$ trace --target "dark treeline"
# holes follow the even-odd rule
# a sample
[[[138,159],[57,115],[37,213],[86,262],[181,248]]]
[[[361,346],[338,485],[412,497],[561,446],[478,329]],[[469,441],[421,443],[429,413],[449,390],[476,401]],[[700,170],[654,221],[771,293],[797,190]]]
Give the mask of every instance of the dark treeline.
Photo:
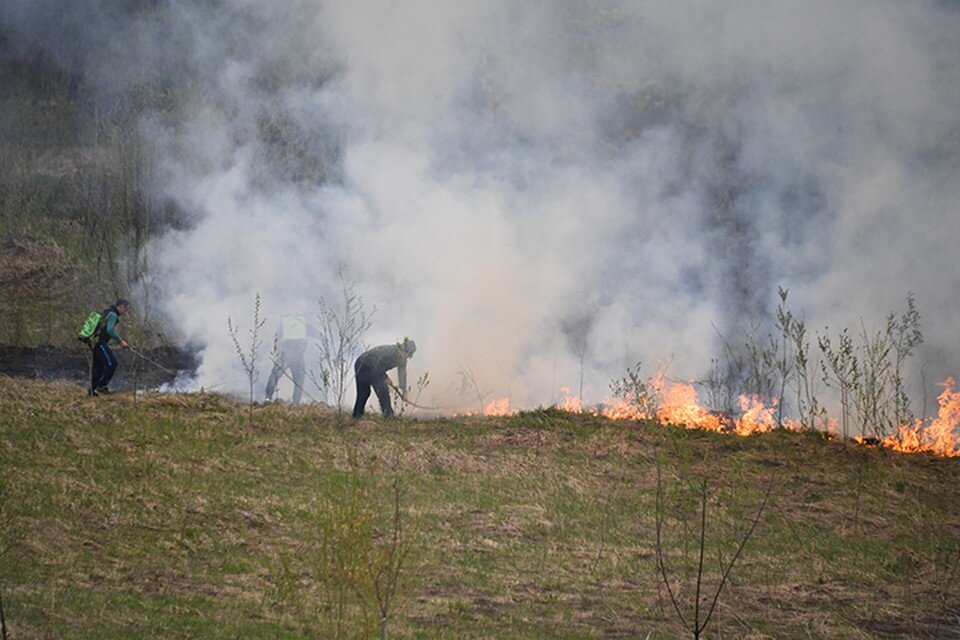
[[[127,83],[104,87],[85,74],[79,53],[57,59],[47,47],[13,24],[0,24],[0,239],[3,247],[0,274],[0,341],[7,345],[62,344],[72,336],[72,325],[83,310],[129,290],[145,267],[144,246],[151,236],[177,219],[175,211],[154,196],[153,164],[137,124],[144,110],[160,106],[166,93],[163,86]],[[66,21],[78,19],[64,17],[52,30],[69,39],[78,37]],[[123,3],[131,11],[137,10],[133,3]]]
[[[69,344],[75,324],[89,309],[119,295],[130,295],[150,272],[148,242],[170,228],[188,225],[190,218],[171,196],[170,181],[159,158],[165,134],[175,136],[198,106],[230,112],[230,99],[204,84],[190,36],[167,3],[156,0],[81,1],[69,12],[59,11],[55,3],[41,2],[0,10],[0,246],[0,344],[17,346]],[[284,78],[283,69],[263,68],[248,90],[260,106],[251,132],[264,183],[319,183],[331,179],[338,151],[335,137],[309,129],[276,98]],[[216,1],[195,5],[214,12]],[[143,300],[133,311],[144,314]]]

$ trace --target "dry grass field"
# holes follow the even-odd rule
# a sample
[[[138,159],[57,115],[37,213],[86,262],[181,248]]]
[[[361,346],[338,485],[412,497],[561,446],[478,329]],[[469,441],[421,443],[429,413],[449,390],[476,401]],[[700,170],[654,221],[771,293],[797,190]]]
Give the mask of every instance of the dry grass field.
[[[43,638],[693,638],[723,584],[702,638],[960,638],[960,461],[859,446],[808,433],[779,432],[743,437],[637,422],[619,422],[547,409],[501,418],[447,418],[350,421],[317,406],[254,406],[252,433],[245,405],[211,394],[86,397],[79,385],[1,378],[0,396],[0,594],[7,639]]]

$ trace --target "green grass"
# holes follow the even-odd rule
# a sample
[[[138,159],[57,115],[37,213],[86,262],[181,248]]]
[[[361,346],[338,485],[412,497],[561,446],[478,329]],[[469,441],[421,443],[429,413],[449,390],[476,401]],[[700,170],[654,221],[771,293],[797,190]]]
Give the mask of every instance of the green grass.
[[[775,484],[757,529],[732,572],[704,638],[960,638],[960,461],[899,454],[826,440],[818,435],[781,432],[745,438],[541,410],[513,417],[343,422],[318,407],[260,406],[254,410],[254,434],[248,435],[245,406],[214,395],[87,398],[80,387],[3,378],[0,396],[0,570],[0,590],[9,638],[289,638],[378,637],[378,618],[368,572],[386,567],[395,506],[399,509],[405,559],[386,628],[393,638],[689,638],[673,610],[656,565],[657,476],[662,477],[664,548],[673,586],[690,614],[699,521],[698,482],[708,482],[706,583],[716,586],[718,553],[728,559],[771,481]]]

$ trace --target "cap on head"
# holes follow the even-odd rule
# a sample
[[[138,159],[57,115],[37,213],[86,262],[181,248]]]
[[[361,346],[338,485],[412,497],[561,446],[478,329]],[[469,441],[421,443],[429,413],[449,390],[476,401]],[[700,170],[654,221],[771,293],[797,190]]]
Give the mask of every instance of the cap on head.
[[[411,356],[415,353],[416,349],[416,343],[412,340],[408,338],[404,338],[403,342],[400,345],[401,349],[409,356]]]

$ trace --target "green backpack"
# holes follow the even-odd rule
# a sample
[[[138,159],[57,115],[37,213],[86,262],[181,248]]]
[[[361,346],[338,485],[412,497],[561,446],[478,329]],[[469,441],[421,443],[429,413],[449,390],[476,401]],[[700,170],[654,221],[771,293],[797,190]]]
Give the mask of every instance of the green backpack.
[[[102,321],[103,316],[101,312],[94,311],[89,314],[78,333],[78,340],[88,345],[92,345],[92,341],[98,336],[102,328]]]

